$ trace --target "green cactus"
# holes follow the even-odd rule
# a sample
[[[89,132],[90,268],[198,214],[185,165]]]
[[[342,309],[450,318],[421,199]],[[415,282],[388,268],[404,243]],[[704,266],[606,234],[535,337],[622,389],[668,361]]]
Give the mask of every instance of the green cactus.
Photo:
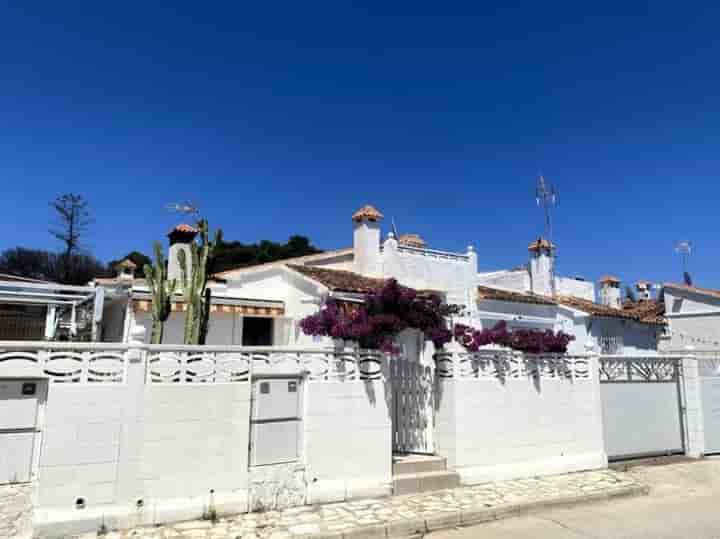
[[[184,344],[205,344],[207,334],[209,326],[209,317],[211,298],[211,290],[206,286],[209,278],[208,272],[217,246],[221,241],[222,234],[220,230],[216,231],[214,240],[210,242],[208,238],[208,225],[207,220],[201,219],[198,224],[200,243],[194,242],[190,243],[190,268],[188,268],[188,261],[185,252],[181,250],[178,254],[178,261],[181,272],[184,298],[186,304],[184,338]]]
[[[168,281],[167,275],[167,269],[162,250],[162,246],[160,242],[155,242],[154,247],[156,261],[154,265],[145,264],[143,268],[146,282],[150,290],[152,301],[152,323],[151,344],[162,344],[164,329],[164,324],[171,312],[171,298],[175,291],[177,283],[175,279]]]

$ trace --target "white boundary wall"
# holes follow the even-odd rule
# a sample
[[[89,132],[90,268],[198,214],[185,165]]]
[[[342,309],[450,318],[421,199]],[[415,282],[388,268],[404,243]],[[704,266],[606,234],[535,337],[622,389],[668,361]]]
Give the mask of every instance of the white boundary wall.
[[[96,531],[103,523],[108,529],[199,518],[213,510],[219,514],[246,512],[253,506],[254,489],[250,477],[271,477],[284,484],[288,474],[300,474],[296,503],[312,503],[391,494],[391,428],[379,354],[317,349],[161,346],[63,343],[4,343],[0,344],[0,372],[24,362],[36,363],[50,376],[50,382],[34,521],[36,534],[45,537],[60,537],[84,531]],[[248,465],[251,395],[253,372],[289,372],[293,370],[304,375],[300,458],[293,466],[262,467],[255,471]]]
[[[445,352],[436,354],[438,393],[436,408],[436,437],[439,453],[447,457],[449,465],[457,470],[463,484],[602,468],[607,466],[603,437],[602,418],[596,358],[589,356],[530,356],[504,351],[483,353]]]

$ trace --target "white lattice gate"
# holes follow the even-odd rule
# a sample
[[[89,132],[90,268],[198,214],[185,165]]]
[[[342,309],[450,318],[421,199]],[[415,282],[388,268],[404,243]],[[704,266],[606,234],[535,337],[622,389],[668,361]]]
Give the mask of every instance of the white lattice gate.
[[[435,384],[434,365],[425,365],[415,358],[398,357],[390,360],[390,374],[393,399],[393,451],[400,453],[417,453],[432,454],[434,450],[433,436],[434,390]]]
[[[681,358],[668,356],[600,356],[600,389],[603,411],[604,436],[608,458],[613,459],[680,453],[684,452],[683,425],[680,380]]]

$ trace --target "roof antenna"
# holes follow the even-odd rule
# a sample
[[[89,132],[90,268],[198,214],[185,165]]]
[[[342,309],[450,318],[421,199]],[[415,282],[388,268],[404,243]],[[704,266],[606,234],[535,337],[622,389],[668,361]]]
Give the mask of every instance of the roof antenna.
[[[539,173],[536,188],[536,201],[538,206],[543,208],[545,219],[545,236],[548,241],[552,241],[552,232],[551,213],[552,207],[556,205],[557,201],[558,193],[554,186],[546,182],[541,172]]]
[[[394,235],[396,240],[399,240],[399,234],[395,223],[394,216],[391,221],[392,221],[392,231]]]
[[[683,278],[685,283],[689,286],[693,285],[692,284],[692,280],[687,270],[687,260],[690,254],[692,254],[692,242],[689,240],[680,240],[675,243],[675,247],[674,249],[676,253],[681,255],[682,259]]]
[[[188,201],[184,203],[169,203],[164,206],[168,211],[180,213],[183,213],[187,215],[192,215],[199,216],[199,211],[198,206]]]

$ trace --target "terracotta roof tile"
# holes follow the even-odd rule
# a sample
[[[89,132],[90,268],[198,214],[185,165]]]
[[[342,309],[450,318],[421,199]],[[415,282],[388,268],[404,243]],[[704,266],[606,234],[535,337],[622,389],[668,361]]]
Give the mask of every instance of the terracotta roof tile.
[[[365,205],[354,213],[352,216],[352,221],[358,221],[364,218],[370,220],[378,220],[383,218],[383,214],[378,211],[377,209],[370,205]]]
[[[422,248],[426,247],[426,243],[418,234],[402,234],[398,240],[399,244],[411,247]]]
[[[129,259],[126,258],[117,264],[116,263],[115,268],[127,268],[133,270],[137,268],[137,265]]]
[[[623,307],[622,309],[615,308],[572,296],[559,296],[558,301],[563,305],[575,308],[579,310],[598,317],[627,319],[642,323],[655,324],[664,324],[664,319],[658,313],[660,307],[654,306],[651,313],[649,307],[635,307],[627,309]],[[664,313],[664,305],[661,312]],[[647,301],[648,304],[652,302]]]
[[[686,291],[699,294],[704,295],[710,296],[716,298],[720,298],[720,290],[704,288],[675,283],[664,283],[662,288],[667,288]]]
[[[527,292],[511,291],[484,286],[478,286],[478,300],[490,300],[543,305],[561,305],[571,307],[594,316],[602,317],[626,319],[648,324],[664,324],[664,304],[653,300],[642,301],[622,309],[617,309],[573,296],[562,295],[554,297],[544,296]]]
[[[511,291],[484,286],[477,286],[477,296],[479,300],[492,300],[543,305],[557,305],[557,302],[552,298],[528,292]]]
[[[541,249],[554,249],[555,245],[550,242],[550,241],[543,238],[538,238],[538,239],[530,243],[528,247],[528,251],[537,251]]]
[[[287,264],[287,267],[305,276],[322,284],[332,291],[364,294],[382,287],[387,281],[386,279],[369,277],[363,276],[353,272],[312,266],[304,266]],[[442,295],[442,292],[431,290],[417,290],[422,295],[438,294]]]
[[[609,283],[620,284],[621,280],[617,277],[613,275],[604,275],[600,277],[599,282],[602,283]]]

